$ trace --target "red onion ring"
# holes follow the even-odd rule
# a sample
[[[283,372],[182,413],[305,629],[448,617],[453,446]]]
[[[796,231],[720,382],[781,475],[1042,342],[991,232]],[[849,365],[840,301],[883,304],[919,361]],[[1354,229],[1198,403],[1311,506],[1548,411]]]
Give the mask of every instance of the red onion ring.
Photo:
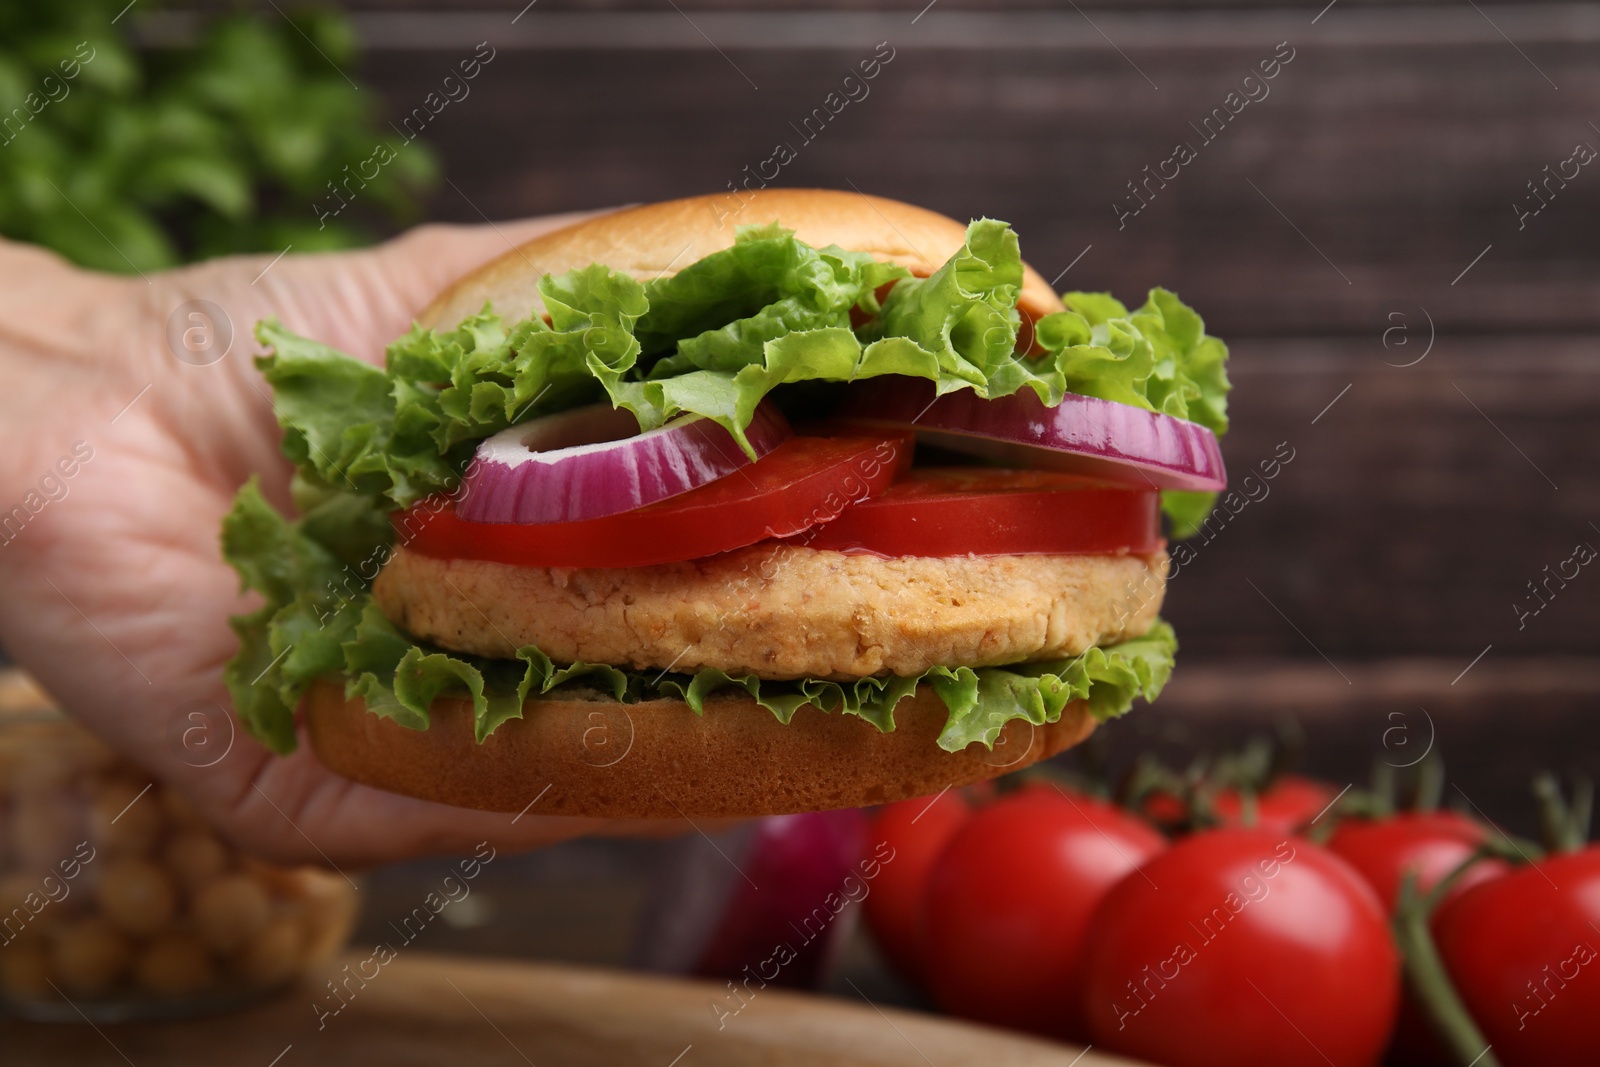
[[[928,444],[994,459],[1013,467],[1063,470],[1121,482],[1167,489],[1218,491],[1226,488],[1226,471],[1216,436],[1209,428],[1176,417],[1102,399],[1070,393],[1055,407],[1046,406],[1029,387],[1005,397],[985,399],[966,388],[935,397],[933,382],[885,376],[852,385],[838,414],[852,422],[914,430]]]
[[[753,461],[722,426],[701,416],[687,417],[641,434],[634,414],[603,402],[518,424],[481,442],[465,480],[465,492],[455,507],[458,517],[469,522],[533,524],[579,521],[628,511],[667,499],[725,477]],[[758,458],[792,435],[786,420],[772,404],[759,405],[745,434]]]

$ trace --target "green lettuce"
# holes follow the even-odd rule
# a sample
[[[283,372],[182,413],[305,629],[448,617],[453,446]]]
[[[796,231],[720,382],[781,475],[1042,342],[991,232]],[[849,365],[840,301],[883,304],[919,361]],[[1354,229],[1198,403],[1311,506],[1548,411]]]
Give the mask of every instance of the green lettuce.
[[[699,414],[724,426],[749,451],[744,434],[761,400],[780,386],[803,382],[846,382],[888,374],[930,379],[940,394],[965,387],[992,398],[1030,387],[1049,405],[1071,391],[1171,414],[1226,432],[1226,346],[1205,334],[1200,318],[1167,290],[1155,289],[1134,313],[1107,294],[1067,293],[1068,310],[1044,316],[1035,326],[1040,355],[1024,358],[1015,352],[1021,321],[1016,305],[1024,273],[1016,234],[1006,223],[981,218],[970,225],[963,247],[927,279],[839,248],[813,249],[775,225],[741,228],[734,245],[691,264],[670,278],[641,282],[600,265],[541,278],[538,286],[550,321],[535,315],[509,327],[489,308],[448,330],[414,328],[390,347],[381,370],[289,332],[272,319],[259,324],[256,336],[271,353],[257,361],[276,394],[285,452],[306,478],[331,489],[348,489],[398,507],[456,487],[477,441],[525,419],[605,397],[652,429],[681,414]],[[897,282],[880,308],[875,292],[889,281]],[[868,318],[852,329],[852,312]]]
[[[741,444],[758,403],[776,390],[801,383],[840,383],[890,374],[929,379],[940,394],[962,388],[995,398],[1029,387],[1050,405],[1070,391],[1160,411],[1226,431],[1226,348],[1173,293],[1155,288],[1134,312],[1107,294],[1065,293],[1066,309],[1036,322],[1034,355],[1017,355],[1023,265],[1015,232],[1005,223],[983,218],[970,224],[963,247],[928,278],[838,247],[812,248],[775,224],[741,228],[733,245],[649,283],[597,265],[539,279],[545,313],[509,325],[489,307],[446,330],[414,328],[390,346],[380,368],[288,331],[272,319],[258,324],[259,368],[274,391],[285,454],[297,467],[292,489],[300,519],[287,522],[247,483],[223,525],[223,554],[265,605],[232,621],[241,645],[224,676],[249,732],[280,752],[294,746],[293,711],[312,679],[343,675],[348,695],[410,728],[426,728],[428,705],[442,692],[471,696],[479,740],[520,712],[524,698],[570,684],[587,685],[626,701],[673,695],[700,711],[711,692],[741,688],[785,722],[802,706],[859,716],[888,731],[896,703],[923,682],[935,688],[950,712],[939,744],[950,750],[992,741],[1011,718],[1050,723],[1070,700],[1087,699],[1100,717],[1122,713],[1135,696],[1154,697],[1170,672],[1176,641],[1164,622],[1143,637],[1060,662],[989,668],[936,668],[916,678],[773,682],[709,671],[651,676],[598,664],[556,664],[534,647],[502,662],[461,656],[421,644],[389,623],[371,603],[370,584],[393,544],[389,513],[457,488],[478,441],[518,422],[601,399],[631,411],[646,430],[684,413],[702,415],[726,427]],[[1209,495],[1166,493],[1163,501],[1179,537],[1204,520]]]
[[[1185,539],[1199,532],[1205,520],[1214,509],[1218,494],[1210,491],[1194,491],[1168,490],[1161,493],[1162,510],[1169,520],[1171,535],[1177,539]]]
[[[1062,299],[1070,310],[1043,318],[1038,327],[1042,343],[1049,347],[1069,338],[1077,343],[1059,350],[1071,353],[1068,391],[1109,399],[1200,423],[1220,436],[1228,430],[1227,395],[1231,387],[1224,370],[1228,351],[1223,341],[1205,334],[1202,319],[1168,290],[1155,287],[1138,310],[1130,314],[1122,303],[1105,293],[1067,292]]]
[[[1064,660],[988,668],[936,667],[918,676],[870,677],[851,682],[819,680],[774,681],[707,668],[694,674],[641,672],[593,663],[558,665],[532,645],[518,649],[514,660],[493,660],[430,648],[399,629],[378,610],[361,579],[366,566],[342,562],[313,536],[309,517],[290,523],[265,501],[254,479],[242,489],[223,526],[224,557],[240,573],[244,589],[260,593],[266,603],[259,611],[232,620],[242,646],[224,676],[241,719],[253,735],[281,754],[295,747],[294,710],[307,687],[318,678],[344,676],[346,697],[361,697],[370,711],[412,729],[427,729],[433,699],[444,694],[470,697],[479,742],[509,719],[521,718],[524,701],[570,683],[585,685],[626,703],[661,697],[680,698],[699,714],[710,696],[729,687],[743,690],[785,724],[803,707],[860,717],[885,732],[894,730],[893,708],[925,682],[933,688],[949,710],[938,744],[954,752],[976,743],[992,746],[1006,723],[1018,718],[1039,725],[1056,721],[1067,703],[1085,698],[1097,719],[1120,716],[1138,696],[1154,700],[1169,677],[1177,644],[1171,626],[1158,621],[1146,635]]]

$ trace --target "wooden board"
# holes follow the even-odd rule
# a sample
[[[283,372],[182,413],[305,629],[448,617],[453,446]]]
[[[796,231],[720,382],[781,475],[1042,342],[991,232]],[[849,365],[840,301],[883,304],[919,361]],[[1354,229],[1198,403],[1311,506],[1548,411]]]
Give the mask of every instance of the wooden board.
[[[727,993],[708,983],[543,964],[480,961],[403,951],[318,1028],[317,991],[309,986],[242,1013],[191,1022],[85,1026],[2,1023],[0,1037],[7,1067],[53,1067],[64,1062],[85,1067],[191,1067],[269,1067],[425,1067],[461,1063],[482,1067],[591,1067],[638,1064],[647,1067],[723,1067],[827,1063],[844,1067],[908,1067],[976,1065],[1000,1067],[1138,1067],[1129,1061],[957,1022],[870,1005],[772,990],[758,990],[739,1014],[719,1020],[709,1006]]]

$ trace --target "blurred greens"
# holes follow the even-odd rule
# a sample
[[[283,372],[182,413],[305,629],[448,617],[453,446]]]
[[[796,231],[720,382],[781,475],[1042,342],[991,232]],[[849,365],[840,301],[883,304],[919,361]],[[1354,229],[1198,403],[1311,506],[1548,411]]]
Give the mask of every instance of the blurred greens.
[[[407,221],[417,215],[417,195],[436,178],[436,160],[427,147],[376,123],[377,96],[346,81],[356,57],[353,31],[342,14],[323,10],[223,14],[200,22],[194,43],[182,47],[134,48],[129,30],[152,6],[145,0],[113,25],[128,0],[74,0],[70,3],[0,3],[0,235],[44,245],[87,267],[112,271],[150,270],[230,252],[328,249],[366,243],[388,221]],[[329,189],[370,161],[381,143],[395,156],[356,192],[348,208],[319,226],[317,209],[340,205]]]

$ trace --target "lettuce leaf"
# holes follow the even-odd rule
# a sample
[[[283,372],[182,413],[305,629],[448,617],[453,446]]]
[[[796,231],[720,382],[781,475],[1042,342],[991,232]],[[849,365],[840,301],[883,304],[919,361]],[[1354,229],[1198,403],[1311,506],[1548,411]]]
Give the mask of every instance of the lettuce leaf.
[[[382,370],[287,331],[271,318],[257,325],[257,339],[271,351],[256,362],[274,391],[277,417],[285,432],[283,450],[307,482],[323,489],[358,492],[387,507],[404,507],[434,493],[455,491],[478,441],[517,422],[600,399],[599,371],[633,367],[640,348],[632,328],[645,309],[642,287],[632,279],[597,266],[541,279],[540,285],[552,322],[534,316],[509,328],[488,309],[445,331],[414,328],[389,347]]]
[[[698,414],[722,424],[749,451],[744,433],[759,402],[776,388],[798,382],[846,382],[890,373],[930,379],[940,393],[967,387],[989,398],[1031,387],[1049,405],[1072,391],[1192,419],[1221,433],[1226,431],[1226,348],[1173,293],[1156,288],[1134,313],[1107,294],[1067,293],[1068,311],[1047,315],[1036,324],[1037,357],[1016,355],[1023,265],[1015,232],[1005,223],[983,218],[970,224],[963,247],[928,278],[910,278],[904,269],[834,247],[815,250],[775,224],[741,228],[733,245],[687,266],[671,277],[644,283],[599,265],[541,278],[539,287],[550,321],[534,316],[508,327],[489,307],[447,331],[414,328],[390,347],[382,370],[290,333],[272,319],[258,325],[257,337],[271,352],[257,362],[277,395],[285,452],[308,482],[401,507],[457,487],[477,441],[525,419],[606,397],[650,430],[681,414]],[[876,291],[896,281],[880,308]],[[852,311],[867,321],[852,329]]]
[[[1227,432],[1226,400],[1231,386],[1225,374],[1226,344],[1205,334],[1203,320],[1174,294],[1160,287],[1150,290],[1145,304],[1134,313],[1106,293],[1067,292],[1062,298],[1069,311],[1044,317],[1038,325],[1040,343],[1058,354],[1068,374],[1069,390],[1168,414],[1205,425],[1220,436]]]
[[[476,738],[481,742],[508,720],[521,717],[525,700],[569,683],[582,683],[626,703],[667,696],[685,701],[698,715],[711,695],[728,687],[742,689],[786,724],[802,707],[858,716],[885,732],[894,730],[893,708],[923,683],[931,685],[949,710],[938,745],[954,752],[976,743],[991,747],[1007,722],[1021,718],[1038,725],[1056,721],[1067,702],[1087,698],[1094,716],[1103,719],[1124,713],[1137,695],[1154,700],[1170,675],[1176,643],[1171,627],[1159,621],[1146,635],[1065,660],[989,668],[936,667],[917,677],[871,677],[848,683],[822,680],[772,681],[707,669],[693,674],[641,672],[588,662],[559,666],[532,645],[517,650],[515,660],[493,660],[434,649],[400,630],[379,611],[365,588],[350,585],[363,571],[343,563],[312,535],[307,519],[289,522],[265,501],[254,479],[242,489],[223,526],[223,556],[240,573],[245,589],[260,593],[266,602],[259,611],[233,620],[242,647],[224,677],[248,732],[280,754],[295,748],[294,711],[306,689],[317,678],[344,676],[346,697],[361,697],[370,711],[412,729],[427,729],[433,699],[447,693],[472,699]]]
[[[761,360],[764,344],[790,333],[830,327],[849,328],[852,309],[871,316],[879,311],[875,291],[887,282],[911,276],[904,268],[834,246],[815,250],[775,224],[741,228],[734,245],[689,265],[676,274],[646,283],[645,294],[650,309],[638,323],[637,334],[645,353],[674,352],[649,367],[649,377],[658,380],[696,369],[736,370]]]
[[[1171,536],[1176,539],[1185,539],[1199,532],[1205,520],[1213,511],[1218,496],[1216,492],[1200,491],[1166,490],[1161,493],[1161,504],[1163,512],[1169,519]]]
[[[347,567],[323,544],[306,533],[306,520],[290,524],[262,497],[257,478],[244,484],[222,525],[222,556],[240,574],[242,590],[259,592],[266,603],[258,611],[229,620],[240,641],[240,650],[225,668],[224,679],[239,716],[249,732],[277,752],[294,748],[293,712],[311,678],[342,672],[347,664],[341,646],[352,635],[360,614],[359,605],[368,598],[364,582],[350,582]]]

